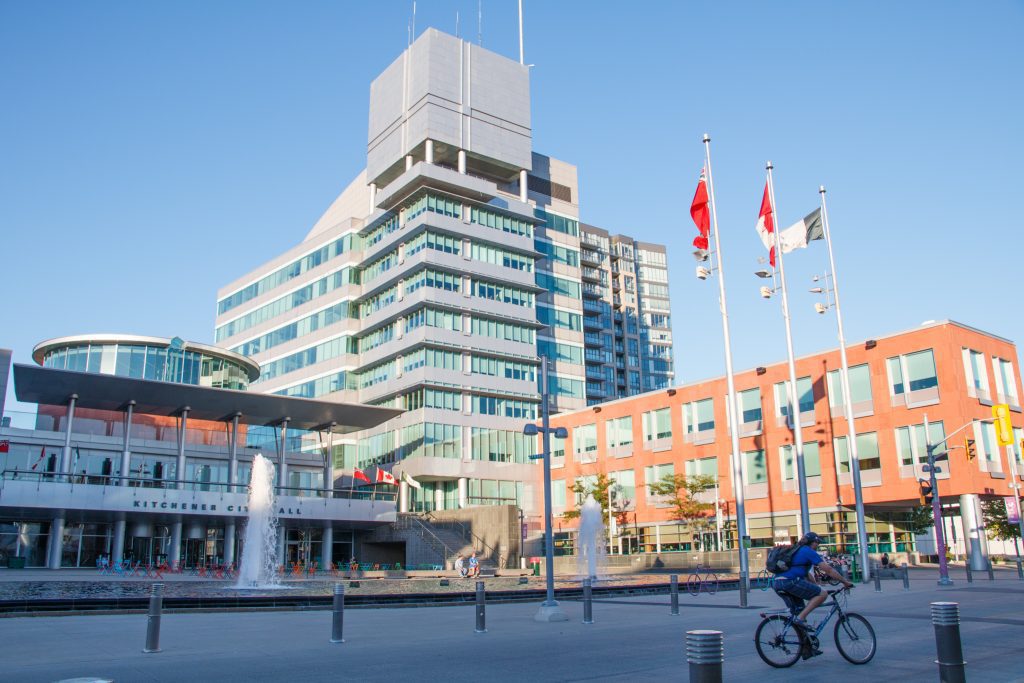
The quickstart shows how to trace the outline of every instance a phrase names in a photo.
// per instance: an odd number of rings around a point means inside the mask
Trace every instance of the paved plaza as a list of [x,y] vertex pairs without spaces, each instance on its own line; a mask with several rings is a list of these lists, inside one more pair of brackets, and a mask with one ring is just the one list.
[[778,601],[771,592],[753,591],[749,610],[738,609],[736,592],[681,597],[681,616],[670,616],[668,595],[595,601],[593,625],[582,625],[582,604],[571,601],[561,603],[571,621],[546,624],[533,622],[537,604],[503,604],[487,606],[487,634],[475,634],[473,606],[348,610],[345,615],[345,644],[330,645],[330,611],[167,613],[163,618],[160,654],[142,654],[147,618],[144,614],[0,618],[0,633],[7,680],[46,681],[91,677],[125,681],[357,680],[366,681],[444,680],[466,677],[479,680],[570,681],[686,680],[688,674],[683,642],[688,629],[717,629],[725,632],[725,680],[801,681],[820,680],[936,680],[935,647],[928,603],[939,599],[961,604],[963,643],[970,681],[1024,681],[1020,642],[1024,636],[1024,585],[1013,571],[1000,570],[992,582],[984,578],[969,586],[959,572],[954,589],[937,589],[932,570],[915,570],[909,593],[899,581],[886,580],[881,595],[870,585],[855,588],[848,607],[869,617],[879,638],[878,656],[866,666],[854,667],[838,656],[828,628],[823,655],[787,670],[773,670],[759,659],[752,643],[760,609],[776,609]]

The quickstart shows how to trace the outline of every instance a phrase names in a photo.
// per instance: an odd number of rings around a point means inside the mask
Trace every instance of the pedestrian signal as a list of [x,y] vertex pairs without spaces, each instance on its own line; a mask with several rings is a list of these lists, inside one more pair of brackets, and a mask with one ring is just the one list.
[[965,441],[965,450],[969,461],[973,460],[977,455],[975,443],[975,440],[968,438]]
[[919,481],[920,493],[919,498],[921,506],[927,506],[932,504],[933,498],[933,487],[929,482]]

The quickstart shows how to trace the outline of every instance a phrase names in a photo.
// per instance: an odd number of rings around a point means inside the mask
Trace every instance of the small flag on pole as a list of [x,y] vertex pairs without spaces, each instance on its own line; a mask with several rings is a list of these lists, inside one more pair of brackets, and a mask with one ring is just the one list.
[[693,239],[693,246],[701,250],[707,251],[709,247],[710,217],[709,205],[709,197],[706,184],[705,173],[702,169],[696,191],[690,209],[691,216],[699,231],[699,236]]
[[824,239],[824,234],[821,209],[817,208],[801,220],[779,233],[779,241],[783,253],[788,253],[798,248],[806,248],[811,241]]
[[353,481],[360,480],[368,484],[372,483],[369,477],[364,472],[357,468],[354,468],[352,478],[353,476]]
[[46,450],[45,446],[43,446],[40,453],[39,457],[31,467],[31,470],[36,470],[38,466],[46,456]]
[[413,488],[422,489],[422,484],[411,477],[408,473],[403,471],[401,474],[401,480]]
[[766,183],[756,228],[759,235],[764,245],[770,252],[770,265],[775,268],[774,227],[768,184]]
[[9,453],[9,447],[10,445],[9,440],[0,440],[0,453]]
[[397,482],[393,474],[389,472],[379,468],[378,467],[376,475],[376,483],[383,483],[391,485],[397,485]]

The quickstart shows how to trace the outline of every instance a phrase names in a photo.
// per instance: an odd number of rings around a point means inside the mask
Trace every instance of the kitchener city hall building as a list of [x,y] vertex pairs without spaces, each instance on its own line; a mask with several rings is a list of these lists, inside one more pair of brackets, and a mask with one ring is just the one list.
[[[935,554],[934,529],[918,537],[908,529],[909,514],[920,505],[919,479],[927,479],[924,422],[927,415],[933,445],[965,425],[970,425],[949,441],[949,458],[938,477],[947,541],[956,553],[971,552],[1012,552],[1012,548],[986,539],[980,509],[981,500],[1012,495],[1013,475],[1021,476],[1021,386],[1014,343],[949,320],[849,346],[848,361],[870,552]],[[611,542],[613,552],[663,552],[718,548],[719,528],[724,549],[736,548],[735,498],[730,464],[731,440],[726,405],[726,378],[720,377],[627,398],[554,416],[552,426],[568,428],[568,439],[552,442],[553,503],[555,516],[575,507],[573,484],[580,480],[590,488],[602,472],[615,482],[613,505],[620,522]],[[755,548],[798,539],[800,507],[788,399],[789,364],[783,362],[738,373],[735,378],[748,533]],[[796,359],[798,403],[803,438],[811,527],[836,552],[855,552],[857,534],[838,349]],[[694,539],[688,526],[672,519],[672,506],[647,488],[668,474],[717,476],[720,516],[703,526],[704,539]],[[997,446],[990,406],[1000,403],[1011,406],[1015,445]],[[571,546],[573,523],[560,519],[560,544]],[[977,457],[967,458],[964,437],[973,439]],[[716,502],[715,489],[698,495],[708,503]]]

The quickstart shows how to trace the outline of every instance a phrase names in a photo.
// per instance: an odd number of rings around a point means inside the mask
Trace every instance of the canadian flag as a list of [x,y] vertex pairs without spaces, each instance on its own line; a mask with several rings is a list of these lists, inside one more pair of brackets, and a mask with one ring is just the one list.
[[775,245],[773,212],[769,195],[769,190],[767,182],[766,183],[756,228],[759,235],[764,245],[770,252],[769,262],[772,267],[775,268]]
[[690,214],[700,233],[693,241],[693,246],[698,249],[706,251],[709,246],[710,214],[708,206],[709,200],[704,170],[702,170],[698,184],[690,209]]
[[397,485],[397,482],[393,474],[378,468],[376,478],[376,483],[383,483],[393,485]]
[[353,480],[357,479],[368,483],[372,483],[369,477],[364,472],[357,468],[353,468]]

